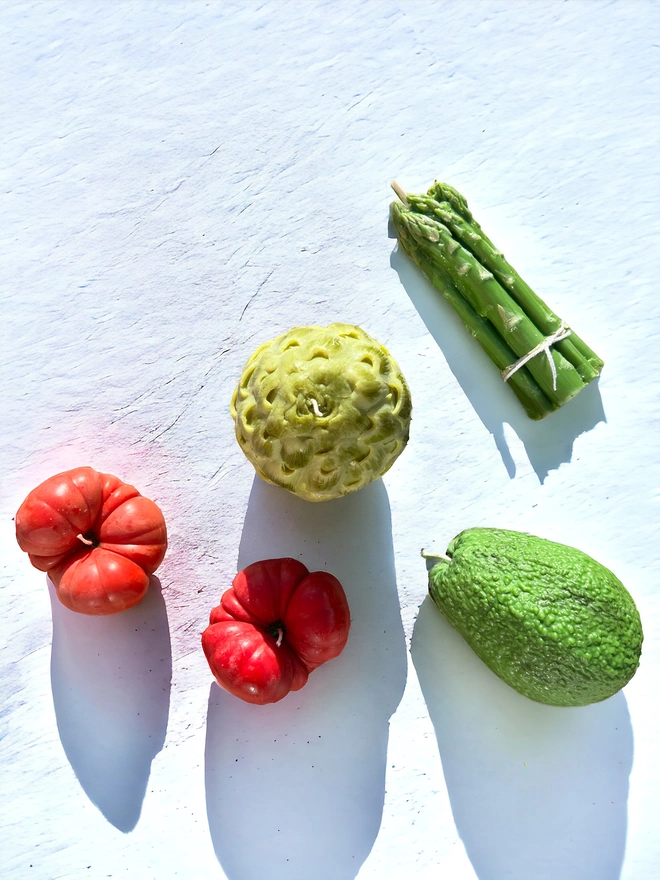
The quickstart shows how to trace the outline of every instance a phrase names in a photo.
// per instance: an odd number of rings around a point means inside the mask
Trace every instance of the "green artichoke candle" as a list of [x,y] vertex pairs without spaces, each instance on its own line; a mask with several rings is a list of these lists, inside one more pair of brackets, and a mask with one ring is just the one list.
[[407,384],[398,366],[385,347],[355,325],[337,323],[324,327],[297,327],[259,347],[248,360],[232,397],[231,410],[238,442],[260,477],[309,501],[331,500],[356,491],[381,476],[390,468],[407,444],[411,414],[411,398]]

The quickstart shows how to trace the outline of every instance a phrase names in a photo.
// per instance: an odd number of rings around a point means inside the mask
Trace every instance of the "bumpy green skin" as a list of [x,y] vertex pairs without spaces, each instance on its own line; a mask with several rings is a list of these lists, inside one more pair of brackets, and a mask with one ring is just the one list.
[[429,591],[433,601],[486,665],[515,690],[538,702],[559,706],[581,706],[604,700],[617,692],[631,679],[638,667],[643,637],[639,614],[631,595],[613,573],[580,550],[522,533],[477,527],[460,533],[449,545],[446,559],[440,559],[429,573]]
[[309,501],[331,500],[358,490],[385,473],[404,449],[408,440],[411,415],[411,398],[407,384],[397,364],[384,347],[356,325],[335,323],[325,327],[299,327],[261,346],[248,360],[232,398],[231,411],[239,444],[259,475],[266,481],[286,489]]

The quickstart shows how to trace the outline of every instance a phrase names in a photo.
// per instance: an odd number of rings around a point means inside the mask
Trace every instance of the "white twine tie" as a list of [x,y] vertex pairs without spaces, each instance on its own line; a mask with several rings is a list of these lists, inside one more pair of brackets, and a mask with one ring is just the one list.
[[543,340],[529,352],[523,356],[513,364],[500,371],[505,382],[519,369],[539,353],[545,352],[551,369],[553,380],[553,390],[557,389],[557,374],[555,365],[550,348],[555,343],[562,340],[570,335],[571,331],[563,320],[560,327],[552,334]]

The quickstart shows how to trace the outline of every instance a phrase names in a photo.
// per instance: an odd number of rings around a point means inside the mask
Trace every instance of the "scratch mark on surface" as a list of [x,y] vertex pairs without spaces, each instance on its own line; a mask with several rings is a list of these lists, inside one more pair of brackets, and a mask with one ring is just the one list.
[[171,195],[177,191],[182,185],[185,181],[185,177],[184,179],[180,180],[178,184],[171,189],[166,191],[166,195],[153,210],[153,213],[155,213],[167,199]]
[[237,469],[241,465],[237,464],[234,464],[227,467],[223,470],[225,463],[222,463],[211,476],[209,479],[209,483],[218,482],[225,478],[228,474]]
[[371,93],[367,93],[367,94],[361,97],[351,105],[350,105],[348,109],[349,111],[351,110],[360,104],[368,98]]
[[211,365],[204,374],[204,378],[208,377],[210,373],[214,370],[217,365],[217,361],[225,354],[232,350],[229,348],[224,349],[213,357],[213,361]]
[[264,286],[273,274],[276,269],[272,269],[259,285],[256,291],[250,298],[243,309],[240,316],[239,321],[242,319],[247,309],[251,303],[256,297],[260,291]]
[[194,393],[191,398],[171,424],[156,434],[149,438],[149,442],[153,442],[163,436],[167,432],[173,428],[187,411],[194,402],[197,396],[205,386],[204,382]]

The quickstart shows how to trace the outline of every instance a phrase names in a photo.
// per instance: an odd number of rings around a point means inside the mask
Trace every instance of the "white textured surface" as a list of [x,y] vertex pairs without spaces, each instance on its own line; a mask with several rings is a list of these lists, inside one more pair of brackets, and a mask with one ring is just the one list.
[[[102,878],[272,880],[432,880],[648,880],[660,862],[656,819],[660,810],[658,440],[660,368],[658,276],[658,14],[654,2],[302,2],[2,3],[3,127],[3,420],[0,876],[14,880]],[[578,546],[615,570],[639,604],[646,633],[642,666],[625,692],[596,707],[564,711],[532,704],[500,684],[429,607],[421,546],[443,549],[455,533],[474,524],[518,528]],[[340,502],[311,506],[258,482],[234,441],[227,403],[244,361],[256,345],[295,324],[356,322],[389,347],[410,383],[415,411],[410,445],[384,481]],[[602,380],[541,425],[529,423],[486,359],[386,236],[392,176],[412,190],[442,178],[463,190],[481,223],[526,279],[606,360]],[[172,544],[158,575],[163,586],[132,612],[110,620],[83,619],[50,602],[48,585],[14,544],[12,516],[27,491],[50,474],[82,463],[118,474],[161,504]],[[307,688],[273,707],[248,707],[214,687],[198,642],[209,611],[238,568],[255,559],[290,553],[344,581],[355,622],[343,657],[314,673]]]

